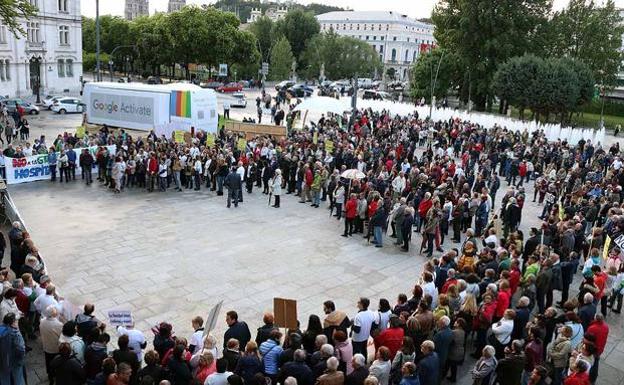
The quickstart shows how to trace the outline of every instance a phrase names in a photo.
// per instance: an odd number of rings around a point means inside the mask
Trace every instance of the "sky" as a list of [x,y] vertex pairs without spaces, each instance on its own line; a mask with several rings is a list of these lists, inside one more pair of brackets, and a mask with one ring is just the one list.
[[[413,18],[425,18],[430,16],[432,9],[437,0],[384,0],[380,10],[380,0],[298,0],[298,2],[305,4],[312,2],[328,4],[361,11],[386,10],[392,10],[406,14]],[[125,2],[125,0],[100,0],[100,15],[109,14],[122,16]],[[91,17],[95,17],[95,0],[81,0],[82,15]],[[167,11],[168,0],[150,0],[150,15],[157,11]],[[209,4],[214,2],[214,0],[187,0],[187,4]],[[554,0],[554,5],[556,9],[565,7],[569,0]],[[624,9],[624,0],[615,0],[616,5]]]

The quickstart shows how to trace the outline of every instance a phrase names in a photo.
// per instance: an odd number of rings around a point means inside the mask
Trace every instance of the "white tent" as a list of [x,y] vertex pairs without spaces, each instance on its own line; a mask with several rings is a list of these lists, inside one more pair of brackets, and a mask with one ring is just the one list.
[[350,104],[343,99],[337,99],[329,97],[316,97],[314,98],[309,98],[305,100],[294,108],[294,111],[308,111],[321,113],[325,113],[330,112],[341,115],[346,111],[348,111],[351,109]]

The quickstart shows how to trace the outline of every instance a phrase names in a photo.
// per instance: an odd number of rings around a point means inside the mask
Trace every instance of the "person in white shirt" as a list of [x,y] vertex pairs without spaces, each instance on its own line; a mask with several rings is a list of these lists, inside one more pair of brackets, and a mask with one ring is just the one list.
[[134,323],[126,327],[122,326],[117,326],[117,331],[119,335],[127,335],[129,339],[129,343],[128,345],[131,351],[135,353],[139,362],[142,362],[143,356],[142,350],[146,348],[147,343],[144,335],[141,331],[134,329]]
[[45,295],[38,296],[34,303],[36,309],[40,314],[44,314],[44,312],[50,305],[54,305],[57,309],[59,313],[62,313],[62,308],[61,304],[57,300],[55,290],[55,286],[51,283],[47,285]]
[[232,372],[227,371],[227,360],[222,358],[217,360],[216,365],[217,372],[210,375],[205,379],[204,385],[228,385],[228,377],[232,375]]
[[504,358],[504,347],[511,342],[511,336],[513,329],[514,325],[515,311],[512,309],[507,309],[504,313],[503,318],[498,322],[492,325],[492,332],[498,343],[497,343],[495,347],[496,351],[496,357]]
[[189,345],[188,349],[193,356],[195,354],[203,348],[203,344],[204,326],[203,328],[204,321],[201,316],[197,316],[192,319],[191,324],[194,331],[189,340]]
[[[242,161],[239,161],[237,165],[238,166],[236,172],[240,176],[241,180],[241,183],[244,183],[245,179],[245,169],[243,165]],[[242,203],[243,201],[243,191],[242,187],[239,191],[239,203]]]
[[404,189],[406,185],[406,182],[405,177],[403,172],[401,172],[392,180],[392,185],[394,197],[396,199],[400,196]]
[[357,314],[354,318],[351,328],[352,332],[352,338],[353,354],[361,353],[366,359],[367,355],[368,338],[369,340],[372,325],[376,318],[375,313],[369,310],[370,300],[367,298],[361,297],[357,304],[359,312]]
[[434,283],[434,279],[433,275],[429,272],[424,272],[423,275],[424,284],[422,286],[423,291],[423,295],[429,295],[432,299],[431,305],[431,309],[435,309],[437,305],[438,291]]

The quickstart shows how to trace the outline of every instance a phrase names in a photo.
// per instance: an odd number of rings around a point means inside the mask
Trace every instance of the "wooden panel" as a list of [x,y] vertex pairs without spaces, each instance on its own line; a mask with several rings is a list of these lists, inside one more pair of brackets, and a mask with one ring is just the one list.
[[297,302],[296,300],[280,298],[274,298],[274,322],[278,327],[282,327],[290,329],[297,329]]

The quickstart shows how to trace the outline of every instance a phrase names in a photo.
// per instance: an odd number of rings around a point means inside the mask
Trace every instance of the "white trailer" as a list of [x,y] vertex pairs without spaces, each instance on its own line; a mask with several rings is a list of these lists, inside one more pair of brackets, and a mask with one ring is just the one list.
[[121,83],[102,82],[85,84],[83,100],[87,107],[87,122],[93,124],[104,124],[115,127],[148,131],[154,129],[158,131],[184,130],[189,132],[191,127],[213,133],[216,133],[218,120],[216,92],[209,89],[203,89],[195,85],[183,83],[178,83],[163,85],[150,85],[139,83]]

